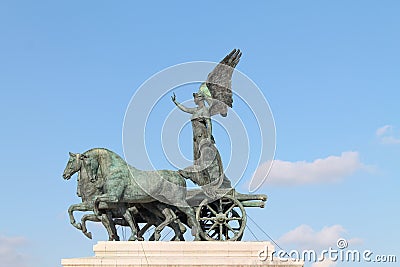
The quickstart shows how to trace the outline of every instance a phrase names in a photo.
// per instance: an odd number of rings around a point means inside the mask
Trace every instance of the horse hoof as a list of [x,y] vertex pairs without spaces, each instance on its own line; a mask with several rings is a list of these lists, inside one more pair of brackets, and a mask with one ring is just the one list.
[[137,237],[137,240],[140,241],[144,241],[144,238],[142,237]]
[[92,233],[90,232],[86,232],[88,233],[84,233],[86,237],[89,237],[87,238],[92,239]]
[[131,236],[129,239],[129,241],[134,241],[139,240],[135,237],[137,236]]
[[154,239],[155,241],[159,241],[161,236],[159,233],[155,233],[154,235]]
[[179,228],[182,234],[186,232],[187,230],[187,229],[184,225],[180,225]]

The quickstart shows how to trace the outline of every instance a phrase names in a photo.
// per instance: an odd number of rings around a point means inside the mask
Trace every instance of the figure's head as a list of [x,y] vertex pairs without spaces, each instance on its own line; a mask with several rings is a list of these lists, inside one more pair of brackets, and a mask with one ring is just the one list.
[[70,157],[68,161],[67,165],[64,170],[63,175],[62,175],[65,180],[69,180],[73,174],[74,174],[80,170],[81,168],[81,154],[76,154],[69,152],[69,155]]
[[204,97],[203,94],[199,93],[193,93],[194,101],[196,105],[198,105],[204,101]]

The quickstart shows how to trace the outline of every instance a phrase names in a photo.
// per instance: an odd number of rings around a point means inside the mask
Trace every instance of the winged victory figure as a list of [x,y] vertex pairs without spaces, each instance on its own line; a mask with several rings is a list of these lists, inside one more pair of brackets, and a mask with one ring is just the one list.
[[[231,184],[224,174],[221,157],[215,145],[215,141],[212,135],[212,129],[211,116],[218,114],[226,118],[228,111],[228,107],[232,107],[233,102],[231,85],[233,72],[239,61],[242,54],[239,49],[234,49],[209,73],[206,82],[202,83],[198,92],[193,94],[194,100],[197,107],[193,108],[189,108],[179,103],[176,99],[175,93],[171,98],[178,108],[185,112],[192,114],[191,118],[193,134],[193,156],[194,164],[180,171],[181,175],[191,180],[202,187],[205,192],[210,196],[214,196],[213,190],[222,187],[226,188],[231,187]],[[207,102],[208,106],[204,103]]]

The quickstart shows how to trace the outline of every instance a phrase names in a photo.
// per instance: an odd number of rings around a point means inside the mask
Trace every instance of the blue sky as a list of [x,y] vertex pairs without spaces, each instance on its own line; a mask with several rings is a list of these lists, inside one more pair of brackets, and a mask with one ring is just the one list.
[[[263,92],[271,107],[276,125],[276,164],[270,178],[258,192],[267,194],[269,198],[266,209],[250,209],[249,214],[284,249],[307,247],[319,249],[335,245],[337,235],[347,238],[354,249],[370,249],[379,254],[397,254],[399,260],[399,183],[400,121],[398,117],[400,78],[400,22],[398,1],[262,1],[250,3],[243,1],[200,1],[193,3],[178,1],[135,3],[131,1],[17,1],[0,1],[0,113],[2,119],[0,165],[2,214],[0,222],[0,246],[3,252],[0,266],[60,266],[60,258],[87,256],[92,254],[92,245],[107,236],[100,226],[91,225],[95,232],[94,240],[90,241],[70,225],[66,213],[68,206],[79,201],[76,195],[76,179],[62,180],[61,175],[68,159],[68,151],[82,152],[94,147],[106,147],[122,155],[122,128],[125,112],[134,93],[150,76],[172,65],[192,61],[218,61],[233,48],[240,48],[244,54],[237,68],[252,79]],[[251,228],[261,240],[269,239],[250,223]],[[254,240],[248,231],[244,239]]]

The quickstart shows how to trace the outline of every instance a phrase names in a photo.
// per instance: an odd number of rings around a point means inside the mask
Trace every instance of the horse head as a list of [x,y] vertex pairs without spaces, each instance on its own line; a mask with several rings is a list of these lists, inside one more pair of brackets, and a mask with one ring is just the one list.
[[92,153],[87,153],[81,154],[82,164],[87,174],[90,179],[90,181],[94,183],[95,182],[98,180],[99,162],[97,159],[96,155],[92,155]]
[[79,172],[77,180],[77,193],[78,197],[81,197],[83,202],[93,201],[94,196],[101,194],[101,188],[102,184],[96,181],[99,179],[101,180],[101,174],[96,173],[100,169],[97,161],[93,154],[89,151],[86,152],[81,154],[79,153],[69,153],[70,157],[64,171],[62,176],[65,180],[69,180],[75,173]]
[[82,165],[81,164],[82,155],[80,154],[76,154],[69,152],[70,157],[68,161],[67,165],[64,170],[63,175],[62,175],[65,180],[69,180],[73,174],[74,174],[80,170]]

